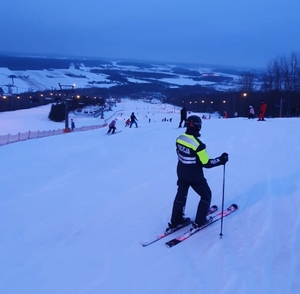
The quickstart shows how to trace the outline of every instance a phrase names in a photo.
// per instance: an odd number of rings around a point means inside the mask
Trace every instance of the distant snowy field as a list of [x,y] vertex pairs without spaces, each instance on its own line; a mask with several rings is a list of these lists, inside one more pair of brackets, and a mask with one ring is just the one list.
[[[72,63],[68,69],[54,69],[32,70],[11,70],[7,68],[0,67],[0,87],[2,87],[5,93],[7,90],[7,85],[12,83],[10,76],[15,76],[14,81],[14,87],[12,91],[21,93],[29,90],[34,91],[41,91],[53,89],[59,90],[58,84],[67,85],[71,85],[75,84],[77,88],[85,88],[96,87],[109,88],[118,84],[109,80],[108,75],[101,73],[94,73],[90,70],[99,69],[105,69],[102,67],[87,67],[83,64],[81,64],[80,68],[76,68]],[[150,73],[157,73],[175,75],[176,77],[158,79],[163,82],[168,83],[173,86],[171,87],[186,85],[200,85],[215,88],[219,90],[238,87],[240,76],[223,73],[215,73],[218,75],[233,78],[233,82],[228,84],[226,83],[218,83],[207,81],[194,81],[190,75],[174,74],[175,73],[171,70],[179,65],[153,65],[154,68],[142,69],[132,66],[123,66],[118,64],[118,62],[113,62],[113,65],[107,65],[106,69],[113,70],[117,70],[132,71]],[[142,79],[132,78],[128,74],[128,81],[135,83],[150,83]],[[212,69],[204,68],[200,68],[196,66],[192,69],[199,71],[199,74],[205,72],[210,72]]]

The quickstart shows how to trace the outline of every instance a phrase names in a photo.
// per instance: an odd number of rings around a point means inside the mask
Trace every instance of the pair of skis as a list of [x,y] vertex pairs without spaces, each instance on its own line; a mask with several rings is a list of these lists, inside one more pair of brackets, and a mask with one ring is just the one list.
[[118,133],[122,132],[122,130],[118,130],[120,131],[116,131],[113,133],[107,133],[107,135],[117,134]]
[[[230,206],[219,213],[211,217],[212,218],[210,222],[203,226],[196,229],[191,228],[189,231],[187,231],[182,235],[175,238],[165,243],[167,247],[171,248],[182,242],[187,239],[191,236],[205,228],[218,221],[222,219],[222,215],[224,217],[228,216],[234,212],[238,209],[238,206],[235,204],[230,205]],[[181,229],[191,224],[191,221],[187,223],[174,229],[171,229],[159,235],[152,240],[147,242],[141,243],[141,245],[145,247],[150,245],[160,240]],[[218,210],[218,206],[214,205],[209,209],[208,215],[210,215]]]

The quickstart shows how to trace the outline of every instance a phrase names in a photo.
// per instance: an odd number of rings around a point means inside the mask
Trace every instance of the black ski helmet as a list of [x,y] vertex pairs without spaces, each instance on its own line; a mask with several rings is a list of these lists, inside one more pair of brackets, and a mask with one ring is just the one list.
[[200,131],[202,124],[201,118],[195,115],[191,115],[193,116],[188,117],[186,121],[186,124],[187,130],[191,130]]

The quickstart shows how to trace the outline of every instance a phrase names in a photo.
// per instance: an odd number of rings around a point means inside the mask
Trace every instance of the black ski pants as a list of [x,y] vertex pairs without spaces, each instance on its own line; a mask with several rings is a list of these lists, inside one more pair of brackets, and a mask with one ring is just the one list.
[[116,127],[109,127],[109,129],[107,133],[107,134],[111,132],[112,130],[112,134],[114,134],[116,129]]
[[195,221],[198,225],[203,225],[206,221],[206,216],[211,204],[211,198],[212,194],[210,189],[207,183],[206,178],[199,182],[189,182],[178,179],[177,184],[178,187],[176,196],[174,200],[172,213],[171,222],[173,225],[177,225],[181,223],[183,215],[184,215],[184,211],[186,204],[189,187],[191,187],[201,198],[198,205]]
[[179,124],[179,128],[181,128],[182,127],[182,123],[183,123],[183,127],[186,127],[185,126],[186,119],[182,118],[181,119]]

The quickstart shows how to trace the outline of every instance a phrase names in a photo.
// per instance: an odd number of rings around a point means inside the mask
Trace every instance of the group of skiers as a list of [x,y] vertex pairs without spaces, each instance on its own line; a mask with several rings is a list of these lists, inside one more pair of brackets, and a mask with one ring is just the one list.
[[[180,114],[180,119],[179,126],[177,127],[181,128],[183,123],[184,128],[186,125],[187,115],[187,111],[185,106],[181,109]],[[265,101],[263,101],[260,107],[259,118],[258,116],[258,121],[265,121],[265,114],[267,105]],[[249,108],[248,119],[251,119],[255,118],[255,113],[254,109],[250,104]],[[225,111],[224,110],[223,118],[228,118],[228,113]],[[235,117],[237,117],[237,114],[235,114]],[[204,117],[205,116],[201,117],[204,118]]]
[[[258,121],[265,121],[265,118],[264,118],[266,110],[267,105],[265,101],[263,101],[260,107],[259,118],[258,116]],[[255,113],[254,109],[250,104],[249,109],[248,119],[252,119],[255,118]]]
[[[178,159],[177,168],[177,192],[173,204],[170,221],[165,231],[171,230],[191,222],[192,224],[191,231],[196,229],[212,221],[207,216],[211,203],[212,193],[210,188],[204,175],[203,168],[211,168],[226,164],[229,159],[228,153],[224,152],[218,157],[211,159],[207,153],[205,144],[199,139],[202,126],[202,122],[201,118],[195,115],[189,116],[187,119],[187,112],[185,107],[182,107],[180,114],[180,119],[179,128],[181,128],[183,122],[186,129],[186,131],[176,139],[176,150]],[[187,200],[188,193],[190,186],[200,197],[195,218],[193,223],[189,217],[185,217],[184,212]],[[132,113],[125,125],[130,127],[134,124],[138,127],[134,113]],[[259,120],[265,120],[264,116],[266,109],[266,102],[263,102],[260,108]],[[108,134],[112,131],[112,135],[115,132],[117,119],[115,118],[109,125]],[[249,105],[249,118],[254,118],[255,113],[253,107]]]
[[[202,122],[200,117],[193,115],[187,118],[187,112],[185,107],[182,107],[179,126],[179,128],[182,127],[182,122],[186,128],[185,133],[179,136],[176,141],[176,147],[178,159],[177,168],[177,174],[178,178],[177,183],[177,192],[173,204],[170,222],[168,224],[167,231],[191,222],[190,218],[184,217],[184,211],[187,200],[188,191],[190,187],[200,196],[200,200],[198,206],[195,220],[192,224],[192,229],[190,230],[196,229],[204,225],[209,221],[206,217],[210,207],[212,194],[209,186],[203,172],[203,168],[210,168],[222,165],[225,165],[228,160],[228,154],[225,152],[220,156],[214,159],[210,159],[206,151],[206,145],[199,139]],[[132,113],[129,119],[126,121],[125,126],[129,126],[130,129],[134,123],[138,128],[137,119],[134,113]],[[109,129],[107,133],[115,134],[117,118],[115,117],[109,125]]]
[[[224,152],[217,158],[211,159],[208,155],[206,149],[206,145],[199,139],[202,126],[202,122],[201,118],[195,115],[189,116],[187,119],[187,112],[185,107],[182,107],[180,114],[180,119],[179,128],[181,128],[183,122],[186,129],[185,133],[179,136],[176,140],[176,150],[178,158],[177,169],[177,192],[173,204],[170,221],[168,224],[166,231],[171,230],[191,222],[191,218],[185,217],[184,212],[187,200],[188,192],[190,186],[200,197],[195,219],[192,223],[191,231],[197,229],[211,221],[207,216],[211,203],[212,193],[210,188],[204,175],[203,168],[211,168],[226,164],[229,158],[228,153]],[[125,126],[129,126],[130,129],[134,123],[138,128],[137,119],[133,111],[129,119],[127,120]],[[263,121],[266,108],[266,102],[263,102],[260,108],[259,121]],[[117,119],[115,118],[109,125],[109,129],[107,133],[114,133],[116,129],[116,123]],[[255,113],[253,107],[249,105],[249,119],[254,117]]]
[[[138,120],[135,115],[133,111],[132,113],[129,120],[128,118],[125,123],[125,127],[129,126],[130,129],[134,123],[137,129],[138,126],[137,122]],[[114,134],[116,129],[116,123],[118,119],[116,118],[114,118],[110,123],[108,126],[109,128],[107,132],[107,134],[112,133],[110,134]]]
[[[265,121],[265,114],[267,105],[265,101],[263,101],[260,107],[259,115],[258,120],[259,121]],[[255,111],[252,105],[249,106],[248,115],[248,119],[254,119],[255,117]],[[224,118],[228,118],[228,115],[226,111],[224,111],[223,119]],[[234,115],[236,117],[238,117],[238,113],[236,111]]]
[[[179,128],[184,127],[186,127],[187,115],[187,111],[185,106],[181,109],[180,113],[180,117]],[[136,127],[138,127],[137,122],[138,121],[133,111],[129,119],[127,119],[125,123],[125,127],[127,127],[131,128],[134,123]],[[263,101],[260,110],[258,121],[265,121],[264,117],[267,105],[265,101]],[[116,129],[116,124],[117,118],[115,118],[109,125],[109,129],[107,133],[113,132],[111,133],[114,134]],[[250,104],[249,109],[248,119],[253,118],[255,117],[255,113],[254,109]],[[223,118],[228,118],[228,114],[225,110],[224,113]],[[205,117],[203,116],[203,118],[207,118]]]

